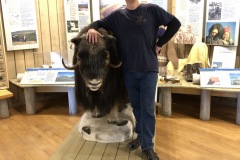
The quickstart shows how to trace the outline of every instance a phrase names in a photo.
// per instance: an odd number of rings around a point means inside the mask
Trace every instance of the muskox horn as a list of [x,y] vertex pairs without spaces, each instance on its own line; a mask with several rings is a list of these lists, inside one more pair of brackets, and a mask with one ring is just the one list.
[[63,58],[62,59],[62,63],[64,67],[65,68],[69,70],[73,70],[77,67],[78,63],[77,62],[74,66],[70,66],[72,67],[66,65]]
[[111,64],[110,62],[110,67],[114,68],[118,68],[122,65],[122,61],[120,62],[118,63],[120,64]]

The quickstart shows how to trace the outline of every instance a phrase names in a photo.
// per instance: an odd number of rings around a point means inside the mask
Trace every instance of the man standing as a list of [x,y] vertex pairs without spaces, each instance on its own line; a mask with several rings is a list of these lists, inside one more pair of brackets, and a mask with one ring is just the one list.
[[[88,41],[93,43],[97,42],[98,36],[103,36],[95,30],[102,27],[106,29],[112,31],[117,40],[117,45],[118,53],[122,60],[124,79],[125,83],[136,120],[136,126],[135,131],[138,135],[137,138],[128,144],[131,149],[135,149],[141,146],[142,150],[147,156],[149,160],[158,160],[159,158],[154,149],[153,139],[155,132],[155,94],[158,77],[158,65],[157,54],[160,52],[162,45],[169,41],[179,29],[181,24],[177,18],[160,7],[158,5],[141,3],[137,0],[125,0],[127,7],[116,10],[103,19],[94,22],[90,25],[91,29],[88,30],[87,37]],[[157,40],[158,27],[162,25],[167,27],[165,34]]]

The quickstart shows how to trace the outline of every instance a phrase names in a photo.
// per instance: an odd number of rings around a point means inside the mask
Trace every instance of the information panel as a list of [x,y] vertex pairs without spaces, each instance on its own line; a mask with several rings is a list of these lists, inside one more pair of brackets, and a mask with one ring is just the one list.
[[5,33],[6,40],[7,50],[19,50],[37,48],[39,47],[38,40],[38,33],[36,17],[36,11],[35,0],[1,0],[1,4],[2,8]]

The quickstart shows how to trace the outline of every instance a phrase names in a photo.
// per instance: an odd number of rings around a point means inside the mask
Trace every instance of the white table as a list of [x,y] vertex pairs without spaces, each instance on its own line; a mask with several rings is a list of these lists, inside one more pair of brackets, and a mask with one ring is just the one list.
[[219,96],[224,97],[230,94],[236,95],[237,101],[237,109],[236,120],[236,124],[240,125],[240,89],[232,88],[203,88],[199,85],[196,85],[191,82],[187,82],[183,80],[182,79],[181,83],[172,84],[170,83],[162,83],[164,84],[159,83],[158,86],[160,89],[159,96],[160,106],[160,114],[164,116],[171,116],[172,108],[172,98],[171,94],[174,93],[180,93],[184,94],[184,93],[188,94],[199,95],[201,96],[200,105],[200,119],[203,120],[209,120],[210,118],[211,98],[211,96]]
[[70,115],[73,115],[77,113],[77,105],[75,95],[75,85],[73,84],[32,84],[26,85],[21,84],[16,80],[18,79],[11,79],[10,82],[18,87],[23,88],[24,92],[24,96],[26,105],[26,113],[29,114],[34,114],[36,113],[35,100],[36,102],[35,93],[38,92],[67,92],[68,94],[69,112]]

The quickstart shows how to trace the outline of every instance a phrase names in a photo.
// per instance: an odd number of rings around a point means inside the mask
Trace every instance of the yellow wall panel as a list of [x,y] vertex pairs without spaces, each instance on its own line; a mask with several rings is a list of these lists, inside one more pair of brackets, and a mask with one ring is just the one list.
[[33,50],[24,50],[25,67],[28,68],[34,68],[35,67],[34,64],[35,64],[34,59],[34,55]]
[[15,61],[16,67],[16,73],[24,73],[25,71],[25,64],[24,51],[22,50],[17,50],[19,51],[14,51],[15,55],[15,57],[16,63]]
[[60,53],[62,57],[67,57],[67,42],[66,33],[65,20],[64,9],[64,5],[63,1],[59,1],[59,0],[57,2],[57,9],[59,29],[59,43]]
[[49,9],[48,7],[49,15],[49,25],[51,46],[51,51],[54,51],[59,53],[60,52],[59,43],[59,28],[60,26],[58,22],[57,7],[57,0],[48,0],[48,5]]
[[39,18],[40,16],[39,22],[41,30],[40,31],[39,40],[40,40],[42,44],[41,48],[42,48],[43,59],[43,63],[49,65],[50,65],[51,61],[50,60],[50,54],[49,54],[51,51],[51,40],[50,25],[49,12],[48,0],[40,0],[38,1],[39,13]]

